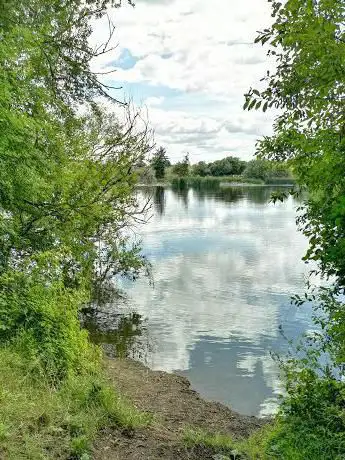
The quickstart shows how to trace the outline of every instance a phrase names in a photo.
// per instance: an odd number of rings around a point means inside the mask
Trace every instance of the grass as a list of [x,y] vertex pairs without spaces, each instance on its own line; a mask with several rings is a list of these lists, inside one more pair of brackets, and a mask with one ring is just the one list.
[[268,185],[294,185],[296,184],[296,180],[294,178],[290,177],[274,177],[266,179],[265,183]]
[[201,178],[197,176],[191,176],[190,180],[197,180],[202,179],[201,183],[204,180],[209,181],[209,180],[217,182],[220,184],[224,183],[225,184],[237,183],[242,184],[259,184],[259,185],[264,183],[261,179],[249,178],[239,175],[234,175],[230,176],[215,176],[217,177],[209,176],[204,177],[206,178]]
[[115,427],[134,428],[150,424],[150,416],[139,412],[125,400],[118,395],[102,376],[93,374],[78,375],[67,379],[59,388],[52,388],[47,382],[33,378],[34,363],[29,363],[12,349],[0,349],[0,458],[8,460],[30,459],[34,460],[45,459],[90,459],[91,446],[99,431],[105,427]]
[[199,429],[189,429],[185,431],[183,438],[184,444],[188,447],[193,447],[198,446],[211,449],[212,453],[222,455],[226,458],[233,459],[256,460],[338,460],[344,459],[344,445],[342,441],[344,438],[344,433],[337,433],[329,434],[329,439],[326,439],[321,426],[319,432],[315,429],[314,433],[300,425],[291,426],[286,421],[277,419],[273,423],[265,426],[251,435],[248,439],[241,440],[237,440],[225,435],[219,434],[211,434]]
[[170,184],[177,187],[182,186],[194,187],[194,188],[206,186],[209,187],[218,187],[221,185],[229,185],[233,184],[246,185],[287,185],[285,184],[294,185],[294,180],[290,178],[277,177],[273,177],[265,181],[261,179],[253,178],[249,178],[244,176],[238,175],[234,175],[232,176],[207,176],[203,177],[199,176],[192,176],[180,177],[172,176],[170,179]]
[[221,183],[228,184],[234,183],[239,184],[256,184],[261,185],[265,183],[259,179],[250,178],[246,178],[243,176],[233,175],[235,176],[206,176],[204,177],[198,176],[174,177],[171,178],[171,184],[177,186],[183,185],[188,186],[194,187],[205,186],[211,186],[213,185],[218,187]]
[[204,431],[200,429],[195,429],[189,428],[184,432],[183,440],[187,447],[191,447],[197,445],[202,445],[208,447],[214,448],[215,450],[229,452],[234,450],[238,446],[235,440],[228,436],[220,434],[211,434]]
[[200,446],[210,448],[215,454],[224,455],[224,458],[255,460],[266,460],[283,458],[275,455],[270,446],[270,442],[277,428],[275,425],[268,425],[255,432],[249,439],[240,440],[236,440],[227,435],[219,434],[211,434],[199,429],[190,428],[185,430],[183,438],[184,444],[188,447]]
[[202,187],[200,186],[218,186],[221,184],[239,184],[244,185],[248,184],[255,185],[295,185],[295,180],[291,177],[271,177],[265,180],[256,178],[247,177],[243,175],[217,176],[206,176],[190,175],[183,177],[178,177],[172,173],[171,168],[167,168],[165,178],[157,181],[154,176],[150,177],[149,180],[142,180],[141,185],[156,185],[166,186],[170,185],[175,186]]

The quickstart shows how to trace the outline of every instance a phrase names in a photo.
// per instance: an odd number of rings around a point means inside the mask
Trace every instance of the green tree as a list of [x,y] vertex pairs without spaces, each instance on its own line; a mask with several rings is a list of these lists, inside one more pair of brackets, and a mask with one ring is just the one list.
[[[128,239],[128,228],[135,221],[144,219],[145,208],[139,207],[133,192],[137,177],[136,170],[151,148],[150,131],[135,124],[137,116],[123,103],[127,117],[118,119],[109,106],[117,101],[107,93],[109,89],[90,68],[91,61],[109,50],[114,28],[109,20],[109,40],[94,49],[89,42],[93,21],[106,15],[107,7],[116,5],[115,1],[99,0],[91,1],[7,0],[0,4],[0,340],[1,386],[10,404],[1,401],[2,425],[6,427],[6,436],[0,436],[1,456],[7,458],[44,458],[51,457],[76,458],[89,457],[90,444],[100,427],[111,420],[122,421],[114,392],[105,383],[101,367],[101,349],[89,343],[87,332],[80,327],[79,309],[91,300],[95,286],[114,280],[114,275],[119,273],[134,279],[148,267],[137,242]],[[30,400],[30,409],[24,417],[22,407]],[[106,110],[100,105],[107,98]]]
[[249,161],[246,165],[243,175],[248,178],[253,178],[260,179],[264,181],[268,181],[270,179],[274,180],[275,179],[284,178],[291,181],[292,180],[292,176],[287,166],[284,162],[281,162],[266,160],[262,158],[256,158],[256,159]]
[[187,153],[184,157],[182,161],[177,163],[173,166],[173,173],[179,177],[184,177],[188,176],[189,172],[190,163],[189,158],[189,154]]
[[220,160],[216,160],[215,162],[209,164],[209,168],[212,176],[217,176],[238,175],[242,174],[245,168],[246,163],[238,158],[230,156]]
[[203,177],[210,175],[211,175],[210,169],[208,165],[203,161],[201,161],[196,164],[192,166],[192,171],[193,175],[195,175]]
[[[88,349],[86,336],[79,330],[78,309],[89,297],[95,282],[108,280],[119,272],[134,279],[147,266],[138,245],[127,238],[126,229],[137,219],[143,220],[142,211],[133,194],[136,178],[135,166],[143,160],[151,148],[149,131],[135,125],[136,118],[127,107],[127,118],[123,121],[94,101],[103,96],[114,102],[107,92],[108,88],[90,69],[90,60],[109,50],[108,42],[94,50],[89,46],[90,20],[106,15],[106,8],[114,2],[82,2],[78,0],[67,2],[51,2],[47,0],[9,1],[0,8],[1,39],[0,44],[0,130],[0,258],[0,338],[3,345],[26,339],[24,350],[35,354],[53,378],[60,378],[78,370],[74,357],[82,357],[77,347]],[[64,316],[61,327],[55,327]],[[114,29],[110,26],[110,39]]]
[[151,163],[154,170],[156,179],[164,179],[165,175],[165,170],[167,166],[170,166],[170,162],[166,154],[166,150],[162,147],[160,147],[154,154]]
[[345,185],[344,177],[345,127],[345,5],[343,0],[289,0],[284,3],[272,1],[274,24],[260,33],[256,41],[269,46],[268,53],[276,59],[276,70],[268,71],[264,79],[266,86],[263,90],[250,89],[246,97],[244,108],[266,110],[272,107],[281,109],[275,122],[273,136],[265,137],[258,145],[259,157],[288,163],[291,167],[299,185],[308,189],[309,195],[298,221],[300,227],[309,240],[309,246],[305,259],[316,262],[321,275],[333,278],[333,287],[312,292],[303,299],[296,297],[294,302],[301,306],[307,299],[315,304],[315,320],[320,330],[307,338],[302,343],[305,356],[301,361],[292,357],[283,365],[287,375],[287,395],[280,411],[281,430],[275,439],[276,449],[285,458],[342,458],[345,454],[344,406],[345,402],[344,372],[345,352],[345,324],[343,295],[345,287]]
[[268,179],[270,171],[270,162],[262,159],[255,159],[248,162],[244,171],[244,173],[245,177],[252,178],[260,179],[264,181]]

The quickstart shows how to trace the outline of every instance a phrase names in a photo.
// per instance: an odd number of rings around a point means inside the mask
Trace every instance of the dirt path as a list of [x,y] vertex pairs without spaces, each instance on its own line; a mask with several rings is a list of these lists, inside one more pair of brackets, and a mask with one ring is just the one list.
[[191,389],[189,381],[183,377],[163,372],[152,371],[136,361],[115,359],[107,361],[108,373],[118,391],[123,394],[139,409],[153,414],[155,421],[149,428],[130,433],[113,432],[105,434],[100,441],[96,444],[93,456],[94,460],[167,460],[186,459],[201,460],[215,458],[207,449],[186,449],[181,441],[184,429],[188,427],[198,427],[212,433],[221,433],[230,435],[234,438],[248,437],[252,432],[260,427],[264,422],[254,417],[243,416],[218,403],[208,402],[202,399],[195,391]]

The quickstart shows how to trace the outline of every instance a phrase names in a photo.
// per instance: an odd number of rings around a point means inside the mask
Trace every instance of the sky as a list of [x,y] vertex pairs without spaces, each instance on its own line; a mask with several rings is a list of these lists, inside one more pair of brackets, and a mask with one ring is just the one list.
[[[98,59],[94,64],[95,69],[102,72],[117,70],[101,78],[109,84],[123,88],[112,92],[117,99],[131,98],[136,105],[144,108],[155,135],[156,144],[165,147],[171,160],[178,161],[189,151],[192,164],[201,161],[213,161],[231,154],[246,160],[251,159],[255,152],[255,140],[272,132],[273,113],[243,112],[244,94],[251,86],[260,87],[260,81],[270,66],[265,48],[253,44],[257,31],[271,25],[270,4],[265,0],[137,0],[134,8],[128,5],[108,11],[116,29],[112,43],[116,48]],[[96,45],[106,41],[108,34],[107,19],[103,18],[93,25],[92,45]]]

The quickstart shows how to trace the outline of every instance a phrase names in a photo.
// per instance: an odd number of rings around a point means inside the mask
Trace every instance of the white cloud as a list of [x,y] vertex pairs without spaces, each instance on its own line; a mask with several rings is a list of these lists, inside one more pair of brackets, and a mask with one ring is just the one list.
[[[255,138],[267,132],[272,123],[272,115],[243,113],[242,108],[245,93],[252,84],[256,86],[270,64],[263,49],[258,45],[252,45],[257,31],[268,25],[271,21],[269,5],[266,0],[212,0],[177,0],[169,2],[159,1],[152,2],[138,0],[136,8],[124,7],[110,12],[117,29],[116,39],[119,44],[118,48],[99,60],[95,65],[106,70],[112,67],[126,49],[133,58],[133,66],[129,68],[118,68],[117,72],[106,77],[108,82],[122,81],[140,85],[143,92],[142,97],[150,108],[149,116],[157,133],[157,141],[165,145],[172,157],[181,156],[184,150],[190,150],[194,161],[213,158],[212,146],[215,147],[214,158],[231,153],[247,158],[254,154]],[[104,41],[107,30],[103,21],[95,25],[94,43]],[[183,145],[185,130],[190,134],[194,142]],[[149,92],[150,87],[162,92],[153,99]],[[176,97],[180,97],[179,112],[172,108]],[[202,147],[206,132],[208,134],[207,155]],[[199,144],[197,136],[200,132],[204,133]],[[169,90],[177,91],[179,96],[169,94]],[[169,130],[161,135],[162,125]],[[199,100],[191,105],[192,96]]]
[[150,97],[145,100],[145,105],[148,107],[157,106],[161,105],[164,100],[164,98],[162,97]]
[[165,110],[162,106],[162,100],[158,106],[147,99],[145,103],[149,108],[148,113],[155,130],[157,142],[169,146],[170,156],[174,159],[180,159],[185,151],[189,151],[194,162],[201,159],[210,161],[225,155],[232,155],[248,157],[245,153],[251,149],[257,138],[261,135],[270,133],[271,125],[270,120],[261,120],[257,113],[235,113],[226,118],[221,114],[216,112],[206,115],[201,112],[192,113],[182,110]]

